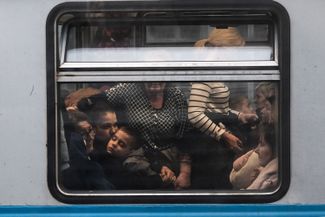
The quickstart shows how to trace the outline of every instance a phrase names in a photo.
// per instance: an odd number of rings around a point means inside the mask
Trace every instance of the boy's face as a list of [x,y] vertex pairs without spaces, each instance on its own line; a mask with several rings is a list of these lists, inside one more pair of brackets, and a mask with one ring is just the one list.
[[125,158],[129,155],[132,150],[131,145],[133,141],[134,143],[134,138],[122,130],[118,130],[112,137],[107,144],[107,152],[113,156],[120,158]]
[[113,135],[117,130],[117,120],[115,112],[104,112],[98,119],[97,132],[98,136],[105,137],[109,137]]

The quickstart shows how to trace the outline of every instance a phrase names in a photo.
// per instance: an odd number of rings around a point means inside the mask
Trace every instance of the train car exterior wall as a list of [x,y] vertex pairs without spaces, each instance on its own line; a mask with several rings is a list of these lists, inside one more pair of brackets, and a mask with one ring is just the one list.
[[[0,169],[1,173],[0,184],[0,205],[62,205],[50,195],[47,183],[47,164],[46,79],[46,56],[45,27],[47,17],[52,8],[65,1],[57,0],[48,1],[34,0],[27,1],[18,0],[14,1],[0,1],[0,8],[1,30],[0,37],[0,93],[0,122],[1,136]],[[325,204],[325,189],[323,185],[325,181],[324,159],[325,153],[324,142],[325,122],[323,93],[325,92],[325,67],[323,55],[325,48],[325,31],[323,27],[325,0],[312,0],[307,2],[303,0],[279,0],[278,2],[286,8],[290,16],[291,22],[291,137],[291,182],[289,190],[285,196],[275,203],[288,205],[297,204]]]

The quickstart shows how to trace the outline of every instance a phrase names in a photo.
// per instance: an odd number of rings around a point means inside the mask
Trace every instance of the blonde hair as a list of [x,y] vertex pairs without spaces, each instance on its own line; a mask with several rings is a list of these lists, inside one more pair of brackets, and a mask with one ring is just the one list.
[[245,45],[245,41],[243,37],[242,37],[236,27],[229,27],[228,28],[222,29],[215,28],[214,30],[210,32],[208,39],[202,39],[196,42],[194,46],[197,47],[203,47],[208,43],[215,47],[232,46],[243,46]]
[[260,83],[256,86],[255,91],[258,92],[258,91],[262,93],[263,94],[265,98],[269,98],[275,96],[276,94],[276,88],[274,84],[269,82],[262,82]]
[[198,41],[194,44],[194,47],[204,47],[206,43],[208,40],[209,39],[202,39]]

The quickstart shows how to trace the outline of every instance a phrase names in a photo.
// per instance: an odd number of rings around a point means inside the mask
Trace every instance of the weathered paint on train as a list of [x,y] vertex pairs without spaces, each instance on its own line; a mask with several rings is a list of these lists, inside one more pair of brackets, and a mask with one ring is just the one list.
[[[58,0],[44,1],[40,0],[0,1],[0,12],[1,26],[0,41],[0,127],[1,133],[0,172],[0,205],[62,205],[50,194],[47,183],[47,161],[46,82],[46,45],[45,28],[47,16],[53,7],[65,1]],[[275,204],[325,204],[325,198],[325,172],[323,168],[325,163],[325,152],[323,135],[325,131],[325,115],[323,111],[325,104],[322,96],[325,91],[325,67],[323,55],[325,48],[325,31],[323,27],[325,1],[321,0],[278,0],[286,9],[290,15],[291,27],[291,142],[291,183],[287,194]]]

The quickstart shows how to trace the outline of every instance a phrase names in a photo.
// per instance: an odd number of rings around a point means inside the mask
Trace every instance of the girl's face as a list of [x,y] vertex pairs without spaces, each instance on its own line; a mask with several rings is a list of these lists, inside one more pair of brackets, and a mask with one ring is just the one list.
[[274,118],[272,114],[272,106],[270,102],[268,101],[266,101],[264,106],[260,111],[261,121],[264,123],[270,124],[274,123]]
[[255,100],[256,108],[259,109],[263,108],[265,104],[266,99],[265,95],[261,92],[262,91],[256,90],[255,95]]
[[269,144],[265,141],[265,139],[261,136],[259,143],[255,150],[255,151],[259,156],[259,158],[261,166],[265,166],[269,163],[272,158],[272,156],[273,154]]

